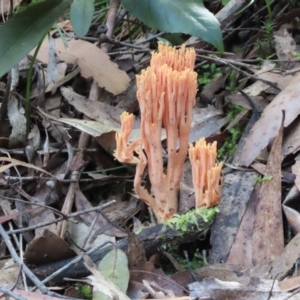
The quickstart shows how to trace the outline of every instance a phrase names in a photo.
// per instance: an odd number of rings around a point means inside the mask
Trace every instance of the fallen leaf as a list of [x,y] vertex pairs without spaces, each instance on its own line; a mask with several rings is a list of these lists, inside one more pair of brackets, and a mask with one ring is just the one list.
[[193,116],[191,125],[191,129],[189,137],[189,144],[196,141],[203,137],[208,137],[214,134],[219,131],[221,127],[222,127],[228,122],[227,117],[223,117],[223,112],[217,109],[213,106],[210,105],[206,108],[194,108],[193,112]]
[[[93,275],[89,276],[88,278],[90,281],[90,285],[91,283],[94,287],[93,292],[93,299],[103,299],[103,293],[112,299],[127,300],[131,300],[126,296],[127,295],[123,292],[115,285],[109,280],[105,278],[102,273],[98,271],[92,261],[89,257],[85,255],[84,258],[84,263],[86,267]],[[96,292],[101,292],[101,294],[100,295]]]
[[219,208],[220,212],[217,214],[211,229],[211,244],[212,246],[209,264],[222,263],[226,262],[236,235],[240,226],[241,221],[246,209],[246,206],[254,188],[255,184],[254,172],[236,171],[225,176],[222,192],[219,204]]
[[281,155],[283,131],[284,113],[283,115],[281,127],[272,147],[267,164],[264,177],[269,177],[271,180],[263,180],[259,197],[259,201],[256,208],[256,212],[255,221],[252,239],[252,258],[254,265],[262,265],[267,264],[275,258],[283,253],[284,249],[284,241],[282,217],[281,192]]
[[279,282],[279,286],[282,291],[291,291],[296,289],[300,287],[300,276],[296,276],[298,277],[284,279],[283,281]]
[[299,115],[296,120],[289,126],[285,132],[283,139],[282,152],[283,158],[291,154],[295,154],[298,150],[300,147],[300,120]]
[[272,102],[266,107],[260,119],[256,122],[247,138],[246,138],[244,150],[241,157],[241,163],[244,165],[249,166],[259,154],[277,134],[280,128],[282,112],[284,109],[285,113],[285,119],[284,126],[286,127],[297,117],[300,112],[300,88],[299,83],[300,77],[300,73],[297,73],[288,86],[274,98]]
[[247,207],[241,223],[239,228],[229,255],[227,261],[226,259],[226,264],[230,264],[239,265],[245,267],[249,267],[253,266],[252,259],[252,237],[254,225],[255,215],[257,204],[259,200],[259,188],[256,187],[253,191],[249,200],[247,204]]
[[[61,38],[55,39],[55,45],[56,53],[59,59],[69,64],[77,64],[81,70],[81,75],[85,78],[93,77],[100,87],[103,87],[110,92],[116,95],[121,93],[126,90],[130,80],[126,72],[120,70],[116,64],[111,61],[108,55],[99,48],[93,44],[82,40],[74,40],[68,41],[68,48],[66,49]],[[49,43],[48,38],[45,38],[41,46],[36,59],[48,64],[49,56],[48,57]],[[34,48],[30,53],[33,54],[35,50]]]
[[[76,110],[82,113],[92,119],[100,123],[105,125],[110,126],[117,128],[121,128],[120,116],[123,112],[123,110],[117,107],[100,102],[96,101],[92,101],[74,92],[70,87],[67,88],[62,86],[61,90],[62,94],[69,103],[69,104],[74,106]],[[140,128],[140,120],[134,116],[134,123],[133,128]]]
[[126,293],[128,286],[130,276],[128,266],[128,260],[126,254],[120,249],[115,248],[104,256],[98,265],[98,269],[104,276],[108,280],[114,284],[124,293]]
[[45,229],[42,236],[35,239],[30,243],[28,245],[24,254],[24,258],[27,263],[34,265],[38,265],[50,263],[66,259],[71,258],[76,256],[76,254],[63,239],[54,233],[46,229]]
[[238,300],[261,299],[268,299],[270,296],[270,291],[272,291],[272,295],[271,298],[275,300],[282,300],[287,299],[290,294],[285,292],[282,292],[278,285],[278,280],[266,280],[258,278],[251,278],[249,283],[245,285],[239,283],[234,281],[223,281],[213,278],[208,278],[200,282],[195,282],[189,285],[190,295],[191,297],[200,299],[206,297],[210,299],[223,299]]
[[298,208],[299,202],[300,192],[296,185],[294,185],[290,190],[287,195],[283,202],[283,203],[282,207],[288,222],[294,234],[298,234],[300,231],[300,214]]
[[286,24],[282,25],[279,30],[274,32],[274,36],[275,46],[277,57],[283,62],[280,62],[281,68],[285,70],[289,70],[293,68],[298,68],[299,66],[299,62],[295,62],[295,55],[294,57],[292,53],[297,52],[297,46],[296,42],[288,31],[286,27]]

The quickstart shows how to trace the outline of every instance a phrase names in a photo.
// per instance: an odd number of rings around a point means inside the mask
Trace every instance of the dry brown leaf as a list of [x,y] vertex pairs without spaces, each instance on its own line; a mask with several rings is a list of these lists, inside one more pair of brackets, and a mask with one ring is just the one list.
[[279,287],[280,287],[282,291],[291,291],[296,289],[300,287],[300,276],[297,277],[284,279],[283,281],[279,282]]
[[259,197],[259,201],[256,208],[256,213],[252,241],[252,259],[254,265],[260,265],[267,264],[275,258],[283,253],[284,249],[284,241],[282,217],[281,192],[281,158],[282,140],[284,116],[283,118],[281,127],[272,147],[266,168],[265,177],[269,179],[263,181]]
[[[72,88],[61,87],[61,92],[64,97],[70,104],[74,106],[77,111],[81,112],[90,118],[105,125],[117,128],[121,128],[120,116],[123,111],[117,107],[112,106],[107,104],[96,101],[92,101],[74,92]],[[136,127],[134,128],[138,128],[140,122],[135,122]],[[137,121],[137,119],[135,116],[135,121]]]
[[[91,43],[81,40],[74,40],[68,41],[68,49],[66,49],[61,38],[55,39],[55,45],[56,53],[59,59],[70,64],[76,64],[80,67],[82,76],[86,78],[93,77],[100,87],[103,87],[110,92],[116,95],[121,93],[126,90],[130,80],[126,72],[119,69],[117,65],[111,61],[108,55],[96,46]],[[43,42],[36,58],[45,63],[48,63],[48,54],[49,44],[47,37]],[[31,52],[31,54],[36,50],[34,49]]]
[[257,204],[259,200],[259,189],[255,188],[248,202],[246,210],[239,228],[229,255],[226,264],[230,264],[239,265],[245,267],[252,267],[252,250],[251,246],[255,215]]
[[285,119],[284,126],[286,127],[297,117],[300,112],[300,87],[299,83],[300,79],[300,73],[297,73],[288,86],[274,98],[272,102],[267,106],[260,118],[253,127],[245,142],[244,150],[241,157],[241,163],[244,165],[249,166],[259,154],[277,134],[280,127],[282,116],[282,111],[285,110]]
[[254,175],[254,172],[236,171],[226,174],[223,186],[219,207],[220,212],[217,214],[211,229],[211,242],[212,248],[210,253],[209,262],[210,264],[223,263],[226,261],[230,252],[241,222],[245,212],[247,203],[251,195],[256,183]]
[[26,250],[24,254],[24,258],[26,262],[32,265],[38,265],[45,264],[62,260],[74,257],[76,254],[63,239],[59,236],[52,232],[47,229],[45,229],[42,236],[36,238],[28,244]]
[[287,25],[283,25],[278,31],[274,32],[274,35],[275,47],[278,58],[284,62],[280,62],[282,69],[289,69],[299,67],[299,62],[295,62],[295,57],[292,53],[297,52],[297,46],[296,42],[293,38],[292,36],[285,27]]

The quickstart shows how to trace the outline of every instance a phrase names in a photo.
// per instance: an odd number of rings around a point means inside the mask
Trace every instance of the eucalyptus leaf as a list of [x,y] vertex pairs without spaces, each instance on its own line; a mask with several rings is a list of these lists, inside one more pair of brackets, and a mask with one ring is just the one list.
[[89,29],[92,19],[94,12],[94,0],[73,0],[73,2],[71,6],[70,15],[70,19],[72,23],[75,34],[79,37],[84,37],[87,33]]
[[222,51],[224,50],[222,38],[222,34],[219,23],[215,16],[208,10],[205,7],[202,0],[121,0],[122,3],[129,12],[150,27],[152,27],[164,31],[174,33],[185,33],[200,38],[209,43],[215,46],[218,50]]
[[0,34],[1,38],[0,43],[0,77],[8,71],[36,46],[42,37],[49,28],[63,13],[70,5],[72,0],[47,0],[32,6],[31,6],[15,15],[0,27]]

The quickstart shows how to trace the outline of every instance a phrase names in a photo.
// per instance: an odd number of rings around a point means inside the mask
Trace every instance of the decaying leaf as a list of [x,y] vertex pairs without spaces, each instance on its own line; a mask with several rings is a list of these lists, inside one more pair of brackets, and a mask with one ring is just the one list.
[[[81,40],[74,40],[68,41],[68,48],[66,49],[61,38],[55,39],[55,47],[58,58],[70,64],[76,64],[80,67],[82,76],[86,78],[93,77],[100,87],[103,87],[110,92],[116,95],[122,93],[127,87],[130,80],[126,72],[120,70],[116,64],[112,62],[107,54],[91,43]],[[43,42],[36,58],[45,63],[48,63],[48,56],[49,42],[47,37]],[[30,52],[32,54],[35,49]]]
[[24,254],[24,258],[28,264],[36,265],[45,264],[58,261],[76,256],[76,254],[61,237],[52,232],[45,228],[43,235],[35,239],[28,245],[25,253]]
[[259,120],[253,127],[248,137],[246,138],[244,150],[241,157],[241,163],[244,165],[249,166],[258,155],[262,149],[264,149],[268,144],[277,134],[280,128],[283,109],[285,112],[285,118],[284,127],[288,126],[298,115],[300,112],[300,87],[299,82],[300,78],[300,74],[296,74],[288,86],[274,98],[272,102],[267,106]]
[[242,220],[239,228],[229,255],[226,264],[232,264],[239,265],[245,267],[249,267],[253,266],[252,257],[252,239],[254,223],[257,204],[259,200],[259,188],[255,187],[247,204],[246,210]]
[[[231,281],[223,281],[216,279],[212,278],[208,278],[203,280],[202,282],[196,282],[188,286],[191,292],[190,296],[201,299],[202,297],[206,297],[212,299],[223,299],[238,300],[261,299],[268,299],[271,290],[272,291],[272,295],[271,299],[278,300],[282,300],[286,299],[291,294],[284,292],[282,292],[278,285],[278,281],[271,280],[267,280],[256,278],[251,278],[250,282],[246,285],[243,285],[237,282]],[[300,299],[298,298],[290,298],[293,299]]]
[[284,114],[283,115],[282,125],[272,147],[267,164],[265,175],[266,180],[263,181],[259,197],[259,201],[256,208],[256,213],[252,241],[252,258],[254,265],[260,265],[267,264],[275,258],[283,253],[284,247],[284,241],[282,217],[281,192],[281,155],[283,130]]
[[221,263],[226,262],[236,235],[240,226],[240,223],[245,212],[247,203],[251,195],[255,185],[255,173],[253,172],[236,171],[226,175],[223,186],[219,207],[220,212],[216,216],[216,218],[212,226],[211,241],[212,248],[210,256],[210,264]]
[[[76,93],[69,86],[68,88],[62,87],[61,90],[62,94],[67,101],[76,108],[76,110],[82,113],[87,116],[91,119],[96,121],[104,125],[110,126],[114,128],[118,128],[121,126],[120,120],[120,116],[123,112],[123,110],[117,107],[112,106],[105,103],[100,102],[96,101],[92,101]],[[140,124],[139,118],[135,117],[134,128],[139,128]]]

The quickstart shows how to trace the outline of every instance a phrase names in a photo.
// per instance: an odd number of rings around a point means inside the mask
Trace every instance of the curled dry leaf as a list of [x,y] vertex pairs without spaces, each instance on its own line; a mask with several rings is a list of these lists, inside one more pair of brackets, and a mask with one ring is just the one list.
[[241,163],[244,165],[249,166],[259,154],[277,134],[280,128],[283,109],[285,112],[285,118],[284,127],[286,127],[297,117],[300,112],[300,88],[299,84],[300,76],[299,72],[291,81],[289,85],[273,99],[273,101],[267,106],[259,120],[257,121],[245,142],[244,150],[241,157]]
[[[69,64],[76,64],[80,67],[82,76],[86,78],[93,77],[100,87],[103,87],[110,92],[116,95],[122,93],[128,86],[130,79],[127,74],[127,73],[119,69],[117,65],[111,61],[108,55],[96,46],[88,42],[81,40],[74,40],[68,41],[68,48],[66,49],[61,38],[55,39],[55,45],[56,53],[59,59]],[[36,58],[45,63],[48,63],[49,57],[48,59],[49,42],[47,37],[43,42]],[[33,49],[30,54],[34,53],[35,49]]]

